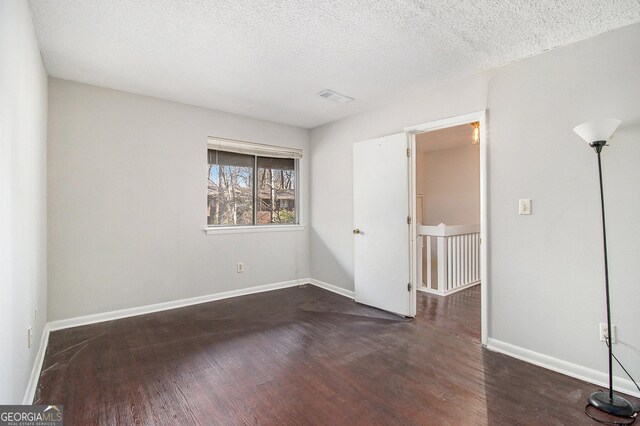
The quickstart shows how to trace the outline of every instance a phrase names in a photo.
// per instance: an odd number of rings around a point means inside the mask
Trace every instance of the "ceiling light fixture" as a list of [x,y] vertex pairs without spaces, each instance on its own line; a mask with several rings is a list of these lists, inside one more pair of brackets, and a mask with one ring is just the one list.
[[480,136],[479,129],[480,123],[478,122],[473,122],[469,124],[473,127],[472,142],[472,144],[479,144],[480,140]]
[[322,91],[318,93],[318,96],[322,97],[329,100],[342,104],[348,103],[354,101],[355,99],[338,93],[328,89]]

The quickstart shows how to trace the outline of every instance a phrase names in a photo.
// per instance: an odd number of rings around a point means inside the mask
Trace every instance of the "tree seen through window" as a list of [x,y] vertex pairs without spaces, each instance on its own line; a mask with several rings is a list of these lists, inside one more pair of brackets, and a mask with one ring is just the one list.
[[[208,225],[216,226],[223,225],[231,226],[238,225],[293,224],[297,223],[296,210],[296,164],[295,159],[263,157],[209,149],[208,153],[209,161],[208,184]],[[257,167],[257,176],[254,175]]]

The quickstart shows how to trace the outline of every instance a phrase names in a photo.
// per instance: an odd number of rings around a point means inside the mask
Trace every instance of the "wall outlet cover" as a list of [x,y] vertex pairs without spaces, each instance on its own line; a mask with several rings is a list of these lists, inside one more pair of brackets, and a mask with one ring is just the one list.
[[[605,323],[600,323],[599,325],[599,329],[600,341],[605,342],[606,340],[606,336],[608,335],[607,324]],[[615,344],[617,340],[616,326],[612,324],[611,343],[611,344]]]
[[530,199],[520,199],[519,202],[519,207],[518,209],[519,215],[531,215],[532,213],[532,200]]

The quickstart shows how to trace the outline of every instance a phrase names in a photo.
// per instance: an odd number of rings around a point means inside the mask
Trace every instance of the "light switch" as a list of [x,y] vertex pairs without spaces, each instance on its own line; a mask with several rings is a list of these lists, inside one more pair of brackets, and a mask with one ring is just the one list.
[[519,215],[531,215],[532,213],[532,208],[531,199],[520,199],[519,202]]

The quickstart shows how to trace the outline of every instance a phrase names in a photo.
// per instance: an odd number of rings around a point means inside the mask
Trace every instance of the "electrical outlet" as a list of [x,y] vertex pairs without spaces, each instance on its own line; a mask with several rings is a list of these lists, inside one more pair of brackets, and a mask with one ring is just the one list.
[[519,202],[519,215],[531,215],[532,213],[532,208],[531,203],[532,205],[531,199],[520,199]]
[[30,325],[28,328],[28,348],[31,348],[32,344],[32,336],[33,338],[32,332],[32,328]]
[[238,262],[237,265],[237,273],[241,273],[244,272],[244,264],[242,262]]
[[[607,323],[600,323],[599,325],[600,341],[605,342],[608,335]],[[616,326],[612,324],[611,342],[611,344],[615,344],[617,342],[616,335]]]

